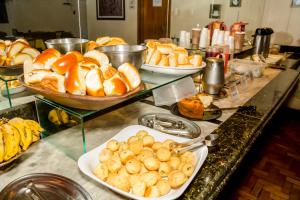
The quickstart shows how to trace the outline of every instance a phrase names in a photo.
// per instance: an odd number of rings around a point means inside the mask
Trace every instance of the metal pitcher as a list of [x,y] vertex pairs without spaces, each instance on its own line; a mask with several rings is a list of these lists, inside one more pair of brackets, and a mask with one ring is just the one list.
[[223,59],[214,57],[210,57],[205,61],[207,61],[207,65],[204,73],[203,80],[203,85],[204,91],[208,94],[215,95],[219,94],[224,85],[224,63]]

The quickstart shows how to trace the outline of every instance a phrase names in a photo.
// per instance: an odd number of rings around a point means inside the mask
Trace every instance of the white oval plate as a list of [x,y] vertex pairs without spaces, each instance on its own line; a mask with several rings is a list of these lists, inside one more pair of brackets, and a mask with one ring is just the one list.
[[206,63],[204,62],[202,62],[202,66],[198,67],[175,67],[161,66],[155,65],[143,64],[141,68],[145,70],[154,72],[166,74],[179,75],[186,75],[193,74],[198,72],[206,66]]
[[[200,169],[206,158],[208,153],[208,150],[206,146],[201,147],[194,152],[197,158],[195,169],[192,175],[186,182],[186,183],[177,189],[173,189],[167,194],[158,198],[148,198],[134,195],[134,194],[123,191],[112,186],[96,177],[93,173],[93,171],[99,163],[98,157],[101,151],[106,147],[106,142],[98,147],[84,154],[79,158],[78,162],[78,166],[81,171],[87,176],[104,186],[112,190],[129,198],[139,200],[147,200],[151,199],[162,200],[168,200],[175,199],[181,196],[196,175]],[[171,139],[178,142],[183,142],[189,140],[189,139],[169,135],[144,126],[138,125],[133,125],[125,128],[112,138],[118,141],[127,141],[128,138],[134,135],[141,130],[145,130],[151,135],[155,138],[155,141],[163,141],[167,139]]]

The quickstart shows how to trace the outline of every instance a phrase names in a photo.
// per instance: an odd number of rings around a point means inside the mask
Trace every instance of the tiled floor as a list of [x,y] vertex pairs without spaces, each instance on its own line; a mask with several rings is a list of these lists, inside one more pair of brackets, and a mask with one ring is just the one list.
[[275,199],[273,200],[281,199],[300,200],[300,111],[294,111],[286,109],[282,109],[276,116],[264,132],[262,137],[242,165],[237,173],[233,177],[230,183],[220,195],[219,199],[225,199],[242,200],[247,199],[252,200],[263,199],[261,200]]

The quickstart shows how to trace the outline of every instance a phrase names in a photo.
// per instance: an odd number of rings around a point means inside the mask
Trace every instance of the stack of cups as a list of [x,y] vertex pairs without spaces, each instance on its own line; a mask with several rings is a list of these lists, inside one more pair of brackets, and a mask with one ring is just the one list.
[[218,36],[220,32],[220,30],[218,29],[214,29],[212,40],[211,45],[213,46],[217,44]]
[[219,31],[219,34],[218,35],[216,44],[219,45],[223,45],[224,43],[224,31]]
[[200,40],[199,45],[200,48],[206,48],[206,47],[210,45],[206,43],[208,43],[207,41],[209,37],[208,28],[203,28],[201,32]]
[[234,36],[229,36],[228,38],[227,45],[228,45],[230,50],[234,50]]
[[184,31],[180,31],[179,46],[184,47],[189,47],[190,45],[190,41],[191,37],[190,32]]

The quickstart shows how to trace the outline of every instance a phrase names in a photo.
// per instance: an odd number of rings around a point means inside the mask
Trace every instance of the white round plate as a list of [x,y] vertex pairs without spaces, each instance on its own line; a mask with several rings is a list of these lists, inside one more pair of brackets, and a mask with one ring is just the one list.
[[164,74],[179,75],[187,75],[196,73],[203,69],[206,65],[206,63],[204,62],[202,62],[202,66],[198,67],[177,67],[161,66],[155,65],[143,64],[141,68],[145,70],[155,72]]

